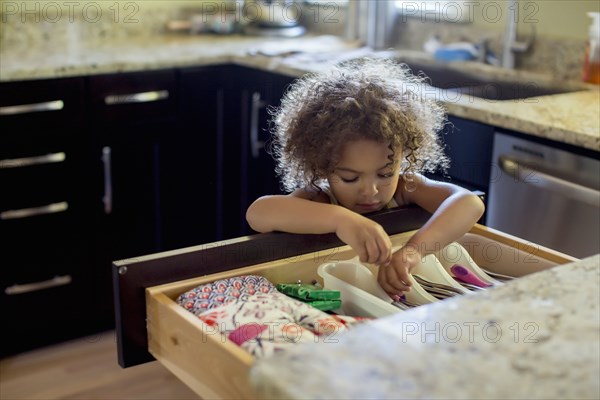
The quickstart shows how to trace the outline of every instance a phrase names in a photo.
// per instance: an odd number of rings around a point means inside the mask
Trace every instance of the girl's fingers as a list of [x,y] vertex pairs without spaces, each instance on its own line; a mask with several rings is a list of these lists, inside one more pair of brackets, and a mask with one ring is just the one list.
[[380,273],[378,274],[379,282],[383,289],[389,294],[394,295],[403,293],[410,290],[410,285],[408,285],[400,278],[396,269],[391,266],[386,267],[380,267]]
[[390,268],[388,267],[380,267],[379,270],[378,278],[378,282],[382,288],[385,292],[391,295],[396,295],[398,294],[396,290],[389,284],[388,283],[388,279],[386,276],[386,270]]
[[402,268],[399,272],[398,270],[398,277],[400,281],[404,284],[409,286],[409,288],[412,284],[410,279],[410,275],[407,269],[406,268]]
[[371,240],[367,240],[366,244],[366,248],[368,253],[368,261],[369,263],[373,263],[377,260],[379,255],[379,251],[377,245]]
[[382,265],[387,265],[391,262],[392,256],[392,246],[391,241],[387,235],[382,238],[380,238],[379,245],[381,256],[380,258],[381,260],[379,264]]
[[363,262],[368,262],[368,258],[369,258],[368,252],[366,246],[363,245],[355,249],[354,249],[358,256],[360,261]]

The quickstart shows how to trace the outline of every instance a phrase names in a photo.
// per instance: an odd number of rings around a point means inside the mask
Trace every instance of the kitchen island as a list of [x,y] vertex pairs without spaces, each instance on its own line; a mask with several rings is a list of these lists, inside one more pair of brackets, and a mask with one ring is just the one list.
[[[33,42],[31,46],[25,46],[21,43],[5,40],[0,50],[0,81],[12,81],[152,70],[181,67],[235,64],[296,77],[308,72],[314,72],[327,68],[336,62],[364,56],[381,56],[382,52],[375,52],[355,42],[346,41],[336,36],[316,36],[308,35],[298,38],[266,38],[237,35],[196,35],[164,34],[138,37],[105,38],[93,36],[83,36],[78,39],[66,40],[56,39],[45,42]],[[600,151],[600,91],[597,86],[572,83],[583,90],[575,92],[524,99],[498,101],[466,96],[455,98],[439,97],[449,114],[595,151]],[[513,70],[507,70],[476,63],[466,63],[458,67],[476,70],[489,76],[516,78],[526,82],[549,82],[553,77]],[[382,53],[407,60],[426,57],[422,52],[398,51]]]
[[259,394],[268,398],[309,399],[344,398],[397,399],[401,398],[416,399],[436,398],[453,399],[596,399],[600,397],[600,254],[580,261],[532,274],[477,295],[447,300],[403,312],[360,326],[331,342],[300,345],[282,353],[257,362],[251,370],[251,381]]

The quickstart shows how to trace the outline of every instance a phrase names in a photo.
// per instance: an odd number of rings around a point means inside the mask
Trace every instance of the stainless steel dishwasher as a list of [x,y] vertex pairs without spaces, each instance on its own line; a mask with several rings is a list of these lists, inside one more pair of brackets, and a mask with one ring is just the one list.
[[600,159],[580,155],[496,131],[494,138],[493,154],[486,222],[488,226],[579,258],[600,253]]

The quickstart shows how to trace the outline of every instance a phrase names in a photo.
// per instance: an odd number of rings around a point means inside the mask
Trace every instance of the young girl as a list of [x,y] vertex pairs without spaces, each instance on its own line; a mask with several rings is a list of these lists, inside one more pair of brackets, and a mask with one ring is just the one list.
[[[281,107],[273,113],[273,150],[278,162],[277,172],[288,195],[265,196],[258,199],[247,210],[247,222],[257,232],[279,231],[317,234],[335,232],[342,241],[352,247],[362,261],[379,265],[378,282],[387,293],[394,297],[410,289],[409,273],[421,257],[454,241],[467,232],[483,213],[484,205],[476,195],[455,185],[430,180],[419,173],[447,166],[448,162],[436,137],[445,122],[444,110],[417,90],[423,86],[423,78],[412,75],[405,66],[386,60],[367,59],[346,63],[325,74],[308,74],[296,81],[283,97]],[[403,247],[392,254],[390,238],[379,224],[361,215],[389,207],[402,206],[415,203],[433,214],[427,223],[415,233]]]

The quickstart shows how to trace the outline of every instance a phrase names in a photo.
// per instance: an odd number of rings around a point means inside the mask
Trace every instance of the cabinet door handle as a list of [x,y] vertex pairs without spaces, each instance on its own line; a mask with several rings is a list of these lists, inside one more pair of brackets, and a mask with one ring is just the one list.
[[555,192],[560,194],[564,197],[572,199],[596,208],[600,208],[600,191],[572,182],[564,180],[555,176],[547,174],[525,166],[512,159],[502,156],[499,160],[501,170],[516,180],[523,183],[529,184]]
[[66,211],[68,208],[68,203],[65,201],[61,202],[38,207],[27,208],[23,209],[11,210],[0,212],[0,220],[19,219],[34,216],[57,213]]
[[55,163],[64,162],[66,158],[66,154],[63,152],[58,152],[60,153],[55,153],[39,156],[0,160],[0,169],[17,168],[25,167],[34,165],[47,164]]
[[111,156],[112,152],[111,147],[105,146],[102,150],[102,158],[104,177],[104,194],[102,199],[104,206],[104,211],[107,215],[112,213],[113,196],[112,191],[112,187]]
[[253,92],[251,102],[250,127],[250,143],[251,153],[253,158],[258,158],[260,150],[264,148],[265,142],[258,139],[259,131],[259,115],[260,109],[265,107],[267,103],[261,100],[261,96],[259,92]]
[[69,275],[65,275],[63,276],[57,276],[51,279],[43,281],[36,282],[25,284],[16,284],[6,288],[4,291],[6,295],[14,295],[32,292],[54,287],[66,285],[72,283],[72,277]]
[[6,106],[0,107],[0,115],[15,115],[35,112],[54,111],[58,111],[64,109],[64,102],[61,100],[53,100],[55,101],[50,101],[38,103],[16,105],[10,106]]
[[157,91],[153,91],[128,94],[110,95],[106,96],[104,100],[106,105],[115,105],[137,103],[145,103],[157,101],[167,99],[169,96],[169,90],[159,90]]

